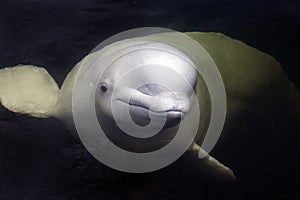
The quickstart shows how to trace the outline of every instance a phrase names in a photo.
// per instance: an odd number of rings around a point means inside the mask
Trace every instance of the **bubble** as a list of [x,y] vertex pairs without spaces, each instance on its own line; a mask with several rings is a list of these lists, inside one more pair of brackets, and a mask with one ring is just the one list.
[[[175,90],[164,80],[155,80],[155,73],[150,81],[141,77],[134,80],[132,78],[151,68],[174,78],[178,83],[186,85],[193,91],[193,86],[178,70],[174,70],[174,66],[186,66],[193,67],[201,75],[207,86],[211,102],[211,120],[202,147],[208,152],[214,147],[221,133],[225,119],[226,109],[226,94],[221,76],[215,64],[203,47],[197,42],[185,35],[168,29],[151,27],[134,29],[117,34],[98,45],[82,62],[76,76],[72,96],[72,111],[77,132],[82,143],[97,160],[110,167],[120,171],[135,173],[143,173],[157,170],[167,166],[178,159],[190,146],[193,142],[198,130],[200,115],[199,101],[195,97],[192,107],[175,129],[164,129],[167,119],[167,113],[158,114],[150,110],[159,110],[161,105],[149,103],[149,123],[143,126],[135,122],[132,118],[129,107],[123,104],[129,105],[136,94],[132,92],[125,101],[115,104],[110,101],[111,111],[116,127],[131,137],[146,140],[160,134],[162,130],[176,131],[173,138],[165,145],[158,149],[147,152],[133,152],[120,147],[110,140],[105,133],[99,122],[95,107],[96,89],[97,84],[103,75],[114,66],[123,67],[122,75],[114,82],[114,88],[121,88],[125,85],[129,85],[135,91],[147,84],[158,84],[166,88],[166,93]],[[168,41],[163,37],[151,37],[152,33],[171,33],[187,46],[194,50],[192,54],[188,56],[173,40]],[[116,89],[111,93],[114,100],[120,91]],[[174,93],[177,99],[181,97]],[[164,103],[169,103],[167,97]],[[176,117],[176,110],[172,114]],[[196,97],[196,93],[191,95]]]

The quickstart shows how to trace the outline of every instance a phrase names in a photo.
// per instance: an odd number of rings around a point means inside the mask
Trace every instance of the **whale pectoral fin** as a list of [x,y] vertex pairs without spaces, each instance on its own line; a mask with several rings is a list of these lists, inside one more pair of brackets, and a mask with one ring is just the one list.
[[57,96],[59,89],[56,83],[53,79],[44,68],[37,67],[28,65],[19,65],[17,66],[0,69],[0,103],[6,108],[11,111],[18,113],[31,115],[31,116],[44,118],[51,116],[51,110],[56,102]]
[[219,162],[218,160],[211,156],[203,149],[196,143],[194,142],[190,148],[191,151],[193,151],[198,154],[201,164],[205,170],[209,171],[212,175],[218,177],[216,178],[231,180],[235,181],[236,179],[236,178],[233,171],[228,167]]

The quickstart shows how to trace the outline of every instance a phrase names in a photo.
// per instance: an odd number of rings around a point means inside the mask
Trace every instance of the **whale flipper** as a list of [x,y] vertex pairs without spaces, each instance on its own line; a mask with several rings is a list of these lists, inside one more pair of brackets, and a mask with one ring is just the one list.
[[194,152],[197,153],[198,156],[200,160],[202,169],[208,169],[210,174],[214,174],[218,176],[218,178],[222,178],[224,180],[236,181],[236,177],[234,173],[231,169],[220,162],[215,158],[210,155],[202,148],[195,142],[191,145],[191,146],[189,150]]
[[28,65],[19,65],[17,66],[4,68],[0,70],[0,102],[4,107],[13,112],[18,113],[30,115],[36,117],[42,118],[46,118],[51,116],[51,111],[56,102],[57,96],[59,91],[59,87],[55,81],[44,68]]

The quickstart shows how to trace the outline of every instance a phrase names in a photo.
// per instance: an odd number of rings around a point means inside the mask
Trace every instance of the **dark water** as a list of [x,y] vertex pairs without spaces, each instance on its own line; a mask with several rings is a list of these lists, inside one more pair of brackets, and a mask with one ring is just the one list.
[[[144,199],[286,199],[300,198],[299,126],[289,126],[289,115],[285,113],[283,120],[272,117],[272,111],[267,111],[262,115],[247,116],[247,113],[241,113],[238,122],[226,124],[225,135],[230,135],[216,146],[212,153],[227,165],[232,167],[238,178],[238,182],[234,185],[221,183],[217,178],[207,177],[193,156],[188,154],[167,168],[154,173],[139,175],[124,174],[107,168],[96,161],[86,152],[84,148],[75,142],[61,123],[53,119],[36,119],[11,113],[1,107],[0,116],[0,199]],[[95,46],[109,36],[128,29],[145,26],[157,26],[183,31],[221,32],[270,54],[279,60],[287,74],[296,86],[300,89],[299,67],[300,3],[296,0],[273,0],[247,1],[229,0],[157,1],[138,1],[54,0],[12,0],[0,2],[0,67],[6,67],[21,63],[43,66],[52,74],[60,85],[65,76],[76,63],[80,60]],[[300,119],[296,116],[292,116],[294,121]],[[284,113],[283,109],[278,113]]]

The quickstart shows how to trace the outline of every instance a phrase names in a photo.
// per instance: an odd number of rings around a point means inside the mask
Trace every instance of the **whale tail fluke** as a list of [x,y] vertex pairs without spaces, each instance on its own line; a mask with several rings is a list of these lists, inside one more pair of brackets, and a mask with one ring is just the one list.
[[51,112],[56,102],[59,91],[59,87],[55,81],[51,76],[44,68],[28,65],[19,65],[17,66],[0,69],[0,102],[4,107],[13,112],[18,113],[30,115],[35,117],[46,118],[51,116]]

